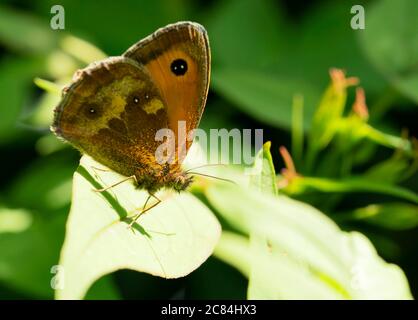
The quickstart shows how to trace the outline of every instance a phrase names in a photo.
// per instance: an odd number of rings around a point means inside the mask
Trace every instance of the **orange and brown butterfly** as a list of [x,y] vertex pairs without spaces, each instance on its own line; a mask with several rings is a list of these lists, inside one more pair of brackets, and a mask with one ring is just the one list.
[[192,181],[192,176],[183,170],[177,156],[174,162],[159,163],[156,158],[156,150],[162,143],[154,138],[161,128],[171,129],[175,134],[176,151],[184,146],[186,153],[192,142],[186,141],[183,146],[177,139],[178,121],[185,121],[187,133],[198,126],[206,101],[210,77],[210,50],[207,34],[203,26],[192,22],[180,22],[164,27],[130,47],[122,56],[112,57],[94,63],[75,73],[72,83],[63,89],[62,100],[56,108],[54,120],[51,129],[55,134],[109,168],[129,178],[133,178],[138,188],[145,189],[152,195],[158,190],[165,187],[180,191],[186,189]]

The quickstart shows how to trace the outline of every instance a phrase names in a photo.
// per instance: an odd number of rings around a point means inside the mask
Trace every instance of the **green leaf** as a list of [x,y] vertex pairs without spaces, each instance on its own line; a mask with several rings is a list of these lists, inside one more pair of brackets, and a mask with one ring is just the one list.
[[68,153],[54,154],[37,160],[20,173],[9,187],[7,193],[9,201],[16,205],[39,211],[45,213],[67,206],[70,202],[71,186],[71,177],[75,168],[70,158],[68,160]]
[[295,94],[302,94],[306,102],[306,107],[304,110],[304,128],[306,129],[312,116],[314,103],[318,95],[317,91],[302,80],[298,80],[290,77],[279,77],[270,73],[259,71],[254,71],[243,68],[225,67],[213,69],[212,85],[213,89],[235,104],[235,106],[248,114],[258,120],[276,127],[290,128],[292,120],[292,99]]
[[[313,207],[283,196],[275,196],[227,184],[221,184],[206,188],[205,194],[212,205],[227,222],[235,226],[241,233],[255,235],[250,239],[257,242],[251,244],[251,269],[249,298],[278,299],[316,299],[320,298],[337,299],[410,299],[411,295],[406,277],[399,267],[385,262],[379,257],[369,240],[361,234],[356,232],[347,233],[341,231],[335,223]],[[248,260],[243,256],[243,262]]]
[[364,122],[357,117],[352,116],[335,121],[336,132],[340,134],[338,143],[340,144],[340,148],[347,151],[362,139],[367,139],[377,144],[390,148],[399,149],[413,155],[412,144],[406,139],[385,133],[375,128]]
[[47,53],[56,45],[57,39],[56,35],[46,22],[38,19],[31,15],[10,9],[4,6],[0,6],[0,43],[17,50],[25,54],[30,53]]
[[32,217],[31,213],[24,209],[16,209],[0,208],[0,233],[16,233],[21,232],[27,229],[32,223]]
[[403,230],[412,229],[418,226],[418,206],[402,203],[386,203],[382,204],[372,204],[365,207],[356,209],[352,212],[344,213],[336,215],[336,219],[341,222],[348,221],[361,221],[388,229],[397,230]]
[[389,195],[410,201],[418,204],[418,195],[412,191],[395,185],[372,181],[370,179],[359,177],[354,177],[345,179],[337,180],[321,178],[307,177],[298,177],[293,179],[286,189],[286,191],[293,195],[299,194],[315,190],[322,192],[337,193],[366,192]]
[[64,149],[68,147],[68,145],[64,144],[56,138],[56,136],[52,134],[48,134],[38,139],[35,146],[38,153],[42,156],[46,156],[51,154],[57,151]]
[[57,264],[59,255],[59,249],[63,239],[64,223],[64,215],[58,212],[44,220],[42,217],[24,209],[14,209],[0,208],[0,281],[9,287],[29,295],[33,298],[38,299],[50,299],[54,296],[50,283],[54,275],[50,273],[51,267]]
[[[254,67],[267,66],[278,59],[284,46],[286,47],[289,30],[285,28],[279,6],[271,0],[258,1],[246,0],[233,0],[219,2],[214,8],[213,12],[209,12],[205,23],[210,39],[213,56],[213,62],[215,66]],[[241,23],[244,21],[251,21],[251,23]]]
[[339,69],[331,69],[330,72],[331,82],[325,91],[315,112],[312,121],[312,125],[309,134],[309,141],[306,159],[306,171],[311,172],[318,154],[323,149],[329,144],[337,132],[339,124],[342,119],[347,98],[347,87],[355,82],[355,79],[347,79],[344,72]]
[[19,119],[22,113],[23,106],[29,95],[29,89],[32,83],[32,79],[44,69],[44,59],[29,58],[27,59],[3,59],[0,63],[0,67],[1,71],[0,76],[0,144],[4,143],[16,137],[19,130]]
[[49,127],[53,121],[54,113],[54,109],[59,103],[62,97],[61,90],[65,86],[39,78],[35,78],[34,82],[36,86],[45,91],[43,94],[34,105],[31,112],[26,115],[24,121],[27,124],[36,128],[44,129]]
[[[310,132],[310,146],[312,145],[319,149],[326,147],[333,137],[338,128],[336,123],[342,118],[347,98],[347,94],[345,80],[340,78],[339,80],[332,79],[332,81],[324,93],[314,115]],[[335,73],[341,74],[340,70]]]
[[[286,56],[280,60],[280,70],[288,70],[286,74],[290,74],[313,84],[323,87],[327,85],[328,80],[326,71],[332,68],[340,68],[361,79],[361,83],[370,95],[380,94],[386,86],[384,79],[371,65],[369,60],[365,57],[356,35],[364,30],[353,30],[350,26],[350,20],[353,15],[349,13],[352,5],[359,4],[354,0],[344,1],[324,1],[316,3],[309,8],[305,8],[301,17],[297,22],[297,33],[288,40],[294,42]],[[366,8],[366,30],[368,21],[368,13]],[[285,26],[287,31],[290,26]]]
[[36,78],[35,77],[34,82],[37,86],[45,91],[53,94],[59,97],[60,95],[61,97],[62,87],[57,85],[56,83],[40,78]]
[[[91,41],[95,44],[100,44],[100,48],[112,55],[119,55],[125,51],[128,47],[157,29],[169,23],[187,19],[190,15],[188,2],[183,0],[171,0],[141,1],[129,0],[121,6],[119,2],[107,1],[101,2],[99,8],[96,2],[63,0],[59,2],[65,9],[66,19],[66,30],[70,30],[72,34],[80,36]],[[32,4],[40,15],[44,16],[47,22],[51,17],[50,10],[51,6],[57,4],[55,0],[46,0]]]
[[301,267],[300,262],[296,261],[285,252],[273,252],[272,246],[264,237],[255,235],[251,237],[251,249],[250,251],[253,256],[251,273],[249,278],[248,299],[333,299],[350,298],[349,293],[335,285],[335,292],[327,285],[325,276],[320,274],[316,275],[314,270],[311,270],[307,267]]
[[270,151],[271,146],[271,142],[266,142],[256,156],[252,169],[250,180],[250,184],[255,188],[263,192],[267,192],[273,194],[277,194],[276,175],[272,157]]
[[370,169],[365,172],[364,176],[369,179],[375,181],[386,183],[397,183],[402,180],[407,176],[411,169],[415,172],[414,166],[411,162],[407,157],[401,156],[400,157],[395,155],[390,158],[386,160],[373,165]]
[[54,109],[59,103],[61,99],[61,95],[53,94],[55,93],[44,93],[34,107],[33,112],[26,116],[24,120],[23,119],[24,123],[29,125],[35,128],[45,129],[49,127],[53,121],[54,113]]
[[67,53],[76,58],[83,63],[88,64],[100,60],[104,59],[108,56],[98,48],[92,44],[82,39],[69,35],[70,36],[63,37],[60,43],[61,48]]
[[383,0],[375,3],[366,9],[367,14],[365,31],[359,33],[360,40],[364,50],[369,58],[383,75],[399,90],[405,95],[417,102],[418,102],[418,23],[417,15],[418,9],[418,2],[413,0],[401,0],[397,1]]
[[101,193],[92,190],[113,184],[125,178],[113,172],[104,172],[98,169],[104,167],[84,155],[74,176],[72,205],[67,224],[66,238],[62,249],[60,263],[65,268],[65,289],[55,291],[57,299],[81,299],[92,283],[104,275],[120,269],[130,269],[166,278],[177,278],[187,275],[201,265],[213,251],[220,235],[220,225],[208,208],[192,195],[184,192],[178,195],[168,191],[157,194],[164,201],[139,219],[131,230],[128,226],[131,216],[138,212],[143,206],[147,196],[146,192],[136,190],[133,184],[126,182]]

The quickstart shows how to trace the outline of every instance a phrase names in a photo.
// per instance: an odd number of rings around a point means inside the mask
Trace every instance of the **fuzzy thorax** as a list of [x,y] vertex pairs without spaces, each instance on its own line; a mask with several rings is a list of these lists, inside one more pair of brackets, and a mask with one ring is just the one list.
[[154,193],[160,189],[164,188],[173,189],[178,192],[185,190],[193,181],[193,177],[187,173],[181,170],[173,170],[167,173],[165,172],[160,172],[160,174],[136,175],[137,186],[138,188],[147,190],[150,193]]

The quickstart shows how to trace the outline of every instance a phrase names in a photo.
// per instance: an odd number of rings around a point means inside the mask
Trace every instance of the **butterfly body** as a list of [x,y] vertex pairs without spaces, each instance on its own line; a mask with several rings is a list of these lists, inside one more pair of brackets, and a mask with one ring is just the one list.
[[205,105],[209,82],[210,66],[210,54],[207,36],[202,26],[189,22],[181,22],[163,28],[133,46],[121,56],[108,58],[92,64],[76,73],[71,84],[64,89],[62,100],[55,110],[54,122],[51,128],[55,134],[116,172],[129,177],[134,176],[138,187],[147,190],[151,193],[165,187],[180,191],[185,189],[192,181],[192,177],[181,169],[181,160],[176,157],[172,162],[160,162],[155,153],[162,142],[156,138],[158,130],[167,128],[174,132],[176,152],[184,148],[186,152],[192,142],[177,140],[178,122],[184,120],[188,132],[197,127]]

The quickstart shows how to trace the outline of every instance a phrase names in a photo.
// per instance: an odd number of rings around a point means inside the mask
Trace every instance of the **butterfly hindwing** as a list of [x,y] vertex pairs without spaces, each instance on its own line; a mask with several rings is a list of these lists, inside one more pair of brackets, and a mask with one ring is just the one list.
[[168,126],[167,108],[158,89],[153,82],[148,72],[138,63],[128,58],[122,57],[113,57],[91,65],[77,73],[72,83],[65,89],[61,103],[56,109],[53,131],[82,151],[88,154],[105,165],[125,175],[129,176],[144,170],[144,174],[152,174],[152,170],[160,170],[154,158],[155,151],[161,142],[155,140],[156,132],[160,129]]

